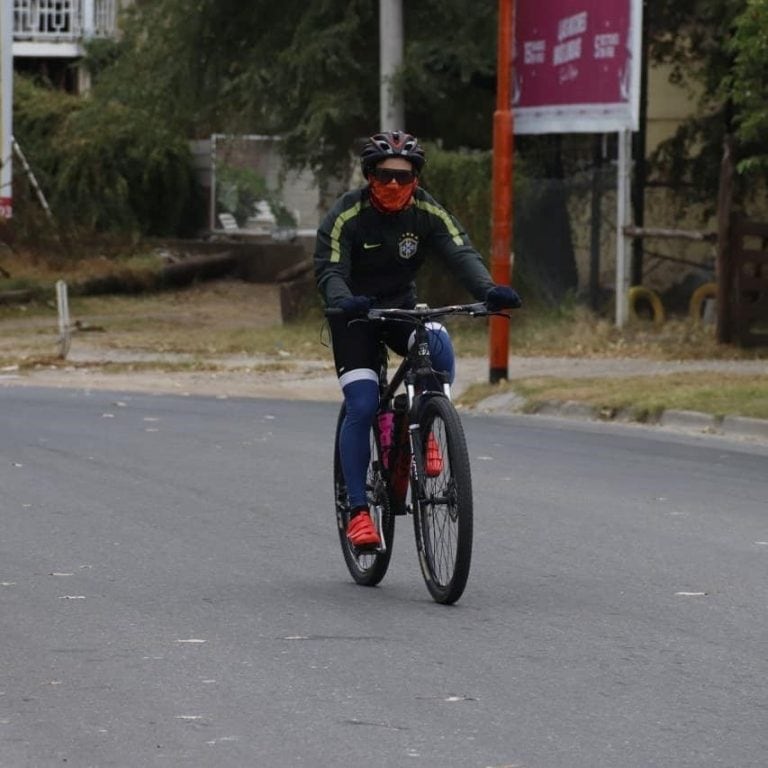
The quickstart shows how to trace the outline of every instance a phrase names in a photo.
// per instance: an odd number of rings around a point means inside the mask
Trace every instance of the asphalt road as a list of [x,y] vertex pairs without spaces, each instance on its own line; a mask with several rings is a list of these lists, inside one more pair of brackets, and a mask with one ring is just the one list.
[[353,586],[342,563],[331,510],[330,441],[336,413],[333,404],[6,388],[0,390],[0,760],[2,768],[65,766],[268,768],[379,766],[563,768],[764,768],[768,751],[768,611],[768,449],[710,437],[692,438],[636,428],[506,417],[465,417],[475,480],[476,540],[470,584],[460,603],[450,609],[432,603],[418,572],[409,520],[399,526],[390,573],[378,589]]

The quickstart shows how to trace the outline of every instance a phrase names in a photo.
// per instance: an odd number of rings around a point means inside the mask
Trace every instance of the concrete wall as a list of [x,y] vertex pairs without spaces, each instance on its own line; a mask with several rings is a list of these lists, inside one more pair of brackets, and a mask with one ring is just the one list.
[[680,124],[686,119],[696,112],[701,92],[690,87],[670,83],[669,78],[672,71],[671,65],[649,65],[648,82],[647,150],[649,154],[654,151],[661,142],[672,137]]

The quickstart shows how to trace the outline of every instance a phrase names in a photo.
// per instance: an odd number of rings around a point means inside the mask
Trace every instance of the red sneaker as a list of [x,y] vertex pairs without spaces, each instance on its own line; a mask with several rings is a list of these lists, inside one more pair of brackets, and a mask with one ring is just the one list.
[[374,548],[379,546],[381,542],[378,532],[367,510],[363,510],[354,516],[350,521],[347,528],[347,538],[352,545],[358,548]]
[[443,469],[444,459],[433,433],[430,432],[427,439],[425,470],[428,477],[435,477],[441,474]]

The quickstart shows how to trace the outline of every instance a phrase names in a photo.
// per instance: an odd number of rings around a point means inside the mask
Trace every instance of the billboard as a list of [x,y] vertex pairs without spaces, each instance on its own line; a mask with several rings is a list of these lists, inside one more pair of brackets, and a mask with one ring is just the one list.
[[588,132],[594,133],[637,130],[639,121],[639,99],[641,46],[642,0],[538,0],[534,2],[518,1],[515,22],[515,39],[513,59],[512,100],[515,134]]

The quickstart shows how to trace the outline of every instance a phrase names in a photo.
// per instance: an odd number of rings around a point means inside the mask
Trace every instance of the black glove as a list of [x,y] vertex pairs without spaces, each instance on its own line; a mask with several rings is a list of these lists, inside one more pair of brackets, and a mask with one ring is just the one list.
[[365,317],[372,304],[372,300],[366,296],[355,295],[339,300],[337,307],[343,311],[346,316],[351,318],[358,317]]
[[496,285],[489,290],[486,296],[486,303],[489,311],[493,312],[497,312],[505,308],[514,309],[521,307],[522,301],[517,292],[509,286],[501,285]]

